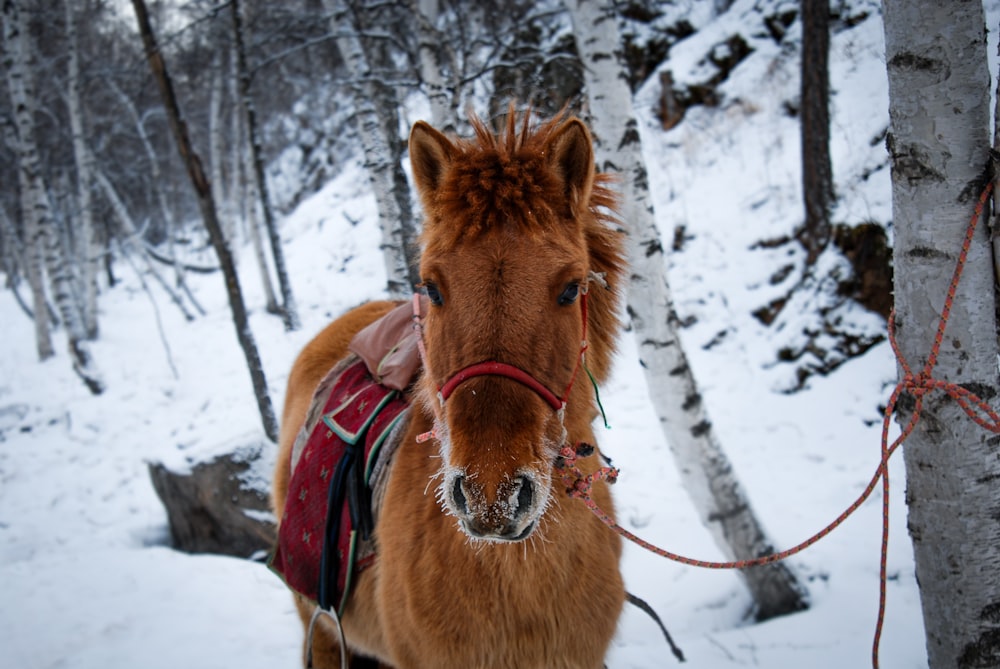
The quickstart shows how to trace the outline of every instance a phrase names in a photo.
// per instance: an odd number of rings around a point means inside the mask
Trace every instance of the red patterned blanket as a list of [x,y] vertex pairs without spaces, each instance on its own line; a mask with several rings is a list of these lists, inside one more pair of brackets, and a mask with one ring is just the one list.
[[284,515],[281,520],[277,545],[271,557],[270,566],[293,589],[326,609],[335,606],[342,612],[350,592],[352,577],[374,561],[372,495],[381,468],[380,455],[391,450],[385,445],[399,439],[397,428],[403,424],[407,404],[401,391],[376,383],[362,359],[352,356],[333,369],[317,389],[306,423],[296,440],[292,457],[292,472]]

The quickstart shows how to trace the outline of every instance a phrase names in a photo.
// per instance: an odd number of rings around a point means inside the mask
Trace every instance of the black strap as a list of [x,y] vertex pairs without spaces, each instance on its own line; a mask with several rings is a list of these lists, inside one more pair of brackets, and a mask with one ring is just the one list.
[[333,605],[333,599],[338,595],[336,581],[340,565],[340,556],[338,550],[338,540],[343,506],[346,496],[350,470],[356,459],[358,446],[349,444],[337,465],[331,480],[328,492],[327,511],[324,533],[324,540],[321,556],[317,594],[317,602],[322,609],[330,610]]
[[[356,457],[351,464],[351,468],[348,477],[347,501],[352,525],[362,539],[366,540],[370,538],[374,529],[374,523],[371,499],[372,497],[371,490],[365,480],[365,459],[361,457]],[[360,441],[367,442],[367,434],[365,439]]]

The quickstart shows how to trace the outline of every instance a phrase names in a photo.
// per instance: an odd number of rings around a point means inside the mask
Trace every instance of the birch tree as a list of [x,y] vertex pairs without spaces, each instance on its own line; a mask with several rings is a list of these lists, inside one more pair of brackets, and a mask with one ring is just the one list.
[[257,126],[256,111],[250,89],[250,75],[246,61],[241,10],[238,0],[230,0],[230,11],[232,22],[237,71],[235,75],[238,81],[240,97],[238,103],[242,108],[252,165],[251,178],[255,194],[259,196],[259,206],[263,216],[270,243],[275,269],[282,298],[282,315],[286,331],[299,330],[300,323],[296,304],[284,258],[284,254],[277,228],[265,173],[259,130]]
[[262,364],[249,322],[233,259],[223,235],[214,204],[210,185],[202,167],[201,159],[195,152],[191,144],[186,123],[182,119],[175,93],[163,57],[152,30],[144,0],[132,0],[133,6],[146,55],[157,83],[173,136],[197,198],[200,210],[225,278],[227,292],[237,337],[247,363],[264,431],[268,438],[276,443],[278,435],[277,419],[270,398]]
[[[4,42],[4,63],[14,112],[23,215],[26,221],[27,243],[35,248],[28,253],[40,253],[52,289],[53,299],[61,317],[68,341],[68,347],[74,370],[92,393],[99,394],[104,391],[104,383],[90,354],[80,308],[76,301],[70,264],[65,257],[49,200],[49,195],[39,151],[34,115],[37,101],[33,69],[33,53],[27,17],[18,0],[2,0],[2,15]],[[36,335],[44,311],[36,302]]]
[[[631,272],[627,295],[627,306],[652,402],[688,493],[719,548],[731,560],[755,558],[776,552],[754,511],[717,437],[680,341],[679,324],[667,276],[664,248],[655,218],[637,124],[622,56],[617,19],[612,1],[566,0],[573,24],[578,50],[585,69],[585,83],[599,170],[621,176],[623,192],[622,217],[627,227]],[[779,562],[740,571],[752,595],[758,621],[806,608],[806,592],[786,565]]]
[[19,271],[24,264],[24,249],[13,223],[8,215],[4,206],[0,202],[0,267],[6,275],[6,286],[12,291],[18,304],[29,318],[34,319],[34,311],[24,300],[18,289],[21,277]]
[[[889,148],[893,189],[895,322],[899,350],[915,374],[926,364],[968,223],[985,182],[984,169],[989,158],[990,93],[983,8],[980,2],[946,3],[932,0],[883,3],[890,114]],[[915,404],[922,405],[919,420],[903,448],[907,482],[908,526],[913,545],[930,669],[1000,666],[1000,490],[1000,463],[996,438],[972,422],[948,395],[933,391],[917,400],[910,394],[899,412],[900,423],[908,422]],[[970,390],[997,409],[1000,390],[994,284],[988,233],[981,228],[971,242],[964,271],[953,300],[951,316],[932,376]]]
[[[6,221],[12,240],[20,251],[21,264],[31,292],[33,321],[37,354],[40,361],[44,361],[54,356],[55,352],[51,337],[49,311],[40,254],[35,246],[25,242],[33,236],[33,221],[25,214],[23,220],[23,237],[19,238],[11,220]],[[19,145],[14,127],[4,123],[5,139],[16,151]],[[20,193],[25,193],[29,190],[27,173],[17,168],[18,181]],[[0,48],[3,52],[4,69],[9,71],[11,64],[9,51],[4,49],[5,43],[0,41]],[[26,201],[23,196],[20,199],[23,207]]]
[[[174,282],[201,315],[205,315],[205,311],[196,298],[187,283],[184,267],[180,260],[176,251],[175,237],[177,233],[176,224],[163,187],[164,181],[157,154],[153,146],[143,118],[138,112],[134,103],[114,81],[109,79],[108,84],[111,90],[128,113],[135,127],[136,133],[143,148],[154,186],[155,197],[163,223],[163,227],[167,232],[167,241],[170,264],[174,271]],[[110,190],[102,186],[106,195],[114,208]],[[187,315],[187,309],[181,308]],[[107,186],[111,186],[110,179]]]
[[234,103],[231,110],[230,157],[231,172],[229,176],[230,214],[233,219],[239,218],[245,221],[264,294],[266,312],[280,315],[282,311],[275,293],[261,231],[262,224],[259,204],[262,200],[255,188],[256,179],[252,179],[247,176],[255,173],[254,158],[250,149],[253,145],[246,132],[246,116],[244,107],[240,102],[240,77],[235,74],[239,71],[239,58],[236,40],[230,40],[229,57],[231,70],[234,74],[228,78],[228,91]]
[[[249,183],[245,182],[247,195],[243,200],[243,215],[245,220],[264,293],[266,312],[274,314],[283,313],[278,303],[271,278],[266,252],[261,233],[261,218],[259,204],[260,198],[255,189],[252,179]],[[234,167],[244,174],[252,169],[246,163],[251,160],[245,151],[238,156],[240,160]]]
[[361,38],[361,26],[355,13],[345,0],[324,0],[332,16],[332,31],[338,36],[336,42],[352,78],[352,88],[356,122],[362,142],[365,160],[375,195],[388,282],[387,289],[390,299],[406,298],[412,291],[411,286],[419,283],[415,226],[409,200],[410,196],[400,161],[392,145],[398,138],[390,137],[389,132],[398,132],[398,103],[394,95],[387,98],[390,88],[378,86],[375,75]]
[[[448,44],[447,38],[436,28],[440,13],[440,0],[409,0],[410,10],[416,21],[417,49],[420,76],[430,105],[430,121],[433,126],[446,133],[455,133],[458,129],[458,106],[460,97],[454,80],[457,73],[453,49]],[[445,80],[445,72],[450,73],[452,80],[451,85]]]
[[224,130],[229,124],[224,120],[223,103],[226,79],[221,52],[217,52],[213,58],[209,99],[208,122],[210,176],[213,198],[219,211],[224,237],[233,249],[236,236],[235,215],[231,197],[227,197],[226,189],[224,152],[225,136]]
[[121,245],[126,252],[133,256],[141,257],[145,264],[146,270],[169,296],[171,300],[181,311],[187,321],[192,321],[195,317],[187,308],[182,298],[161,275],[150,259],[149,253],[141,241],[141,235],[132,217],[113,184],[103,171],[98,167],[94,173],[94,178],[119,221],[121,229]]
[[98,286],[97,281],[98,267],[101,251],[97,242],[91,198],[93,179],[93,159],[86,147],[80,56],[77,21],[71,0],[64,0],[66,30],[68,54],[68,74],[67,101],[77,177],[77,207],[80,224],[77,256],[79,260],[80,283],[83,291],[82,317],[87,339],[96,339],[98,334],[97,305]]

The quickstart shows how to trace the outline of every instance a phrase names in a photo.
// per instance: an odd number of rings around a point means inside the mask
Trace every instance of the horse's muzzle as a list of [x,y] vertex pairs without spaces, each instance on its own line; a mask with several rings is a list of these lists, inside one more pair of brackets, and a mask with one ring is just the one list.
[[499,485],[494,501],[488,501],[481,486],[463,474],[455,473],[445,487],[445,502],[454,515],[458,517],[462,528],[471,538],[502,542],[514,542],[526,539],[535,529],[542,507],[540,501],[542,496],[532,478],[522,475],[511,481]]

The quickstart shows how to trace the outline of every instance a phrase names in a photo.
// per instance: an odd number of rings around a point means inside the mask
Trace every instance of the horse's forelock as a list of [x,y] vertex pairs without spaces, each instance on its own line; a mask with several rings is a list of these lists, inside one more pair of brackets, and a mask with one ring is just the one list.
[[[567,119],[565,112],[534,126],[530,111],[518,116],[511,108],[500,132],[494,132],[480,119],[472,118],[473,138],[455,142],[456,151],[447,175],[434,195],[434,218],[447,224],[433,226],[433,234],[425,233],[424,242],[448,247],[504,226],[515,225],[520,233],[544,232],[572,217],[562,182],[546,159],[546,151],[551,138]],[[591,197],[591,213],[600,218],[598,210],[611,202],[606,189],[596,188]]]

